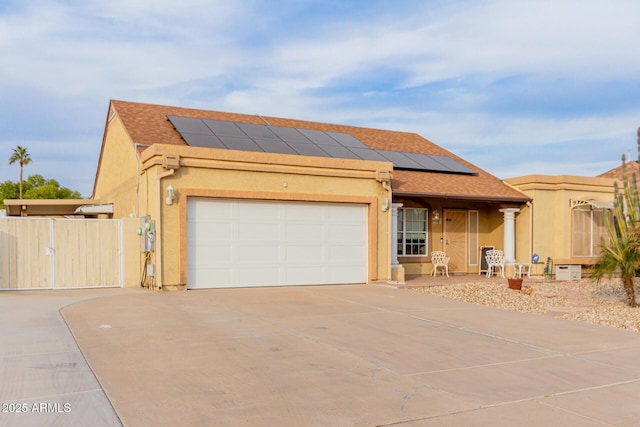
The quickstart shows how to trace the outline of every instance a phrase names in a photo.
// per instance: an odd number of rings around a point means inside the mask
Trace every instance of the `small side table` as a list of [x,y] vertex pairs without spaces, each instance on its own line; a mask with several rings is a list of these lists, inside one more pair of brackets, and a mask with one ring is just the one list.
[[531,263],[516,263],[515,266],[517,273],[517,277],[521,279],[526,272],[527,277],[530,278],[531,267]]

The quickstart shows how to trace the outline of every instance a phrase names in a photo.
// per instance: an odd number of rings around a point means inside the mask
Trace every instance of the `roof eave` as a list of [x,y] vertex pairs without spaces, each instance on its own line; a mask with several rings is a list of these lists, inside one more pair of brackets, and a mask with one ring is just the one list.
[[428,193],[405,192],[396,191],[392,192],[394,196],[433,198],[452,199],[473,201],[494,202],[498,202],[519,203],[523,204],[532,200],[531,198],[525,198],[502,196],[484,196],[470,195],[450,194]]

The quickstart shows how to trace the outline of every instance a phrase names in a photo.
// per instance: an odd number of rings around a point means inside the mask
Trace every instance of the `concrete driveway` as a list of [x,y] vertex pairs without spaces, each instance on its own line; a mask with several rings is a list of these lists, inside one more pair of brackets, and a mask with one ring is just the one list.
[[117,426],[122,424],[83,356],[59,311],[61,307],[87,299],[93,299],[126,292],[121,289],[88,289],[82,290],[30,291],[0,291],[0,426]]
[[625,331],[466,304],[389,287],[372,285],[241,289],[159,293],[138,290],[8,291],[0,294],[0,426],[60,425],[91,426],[224,425],[333,426],[562,425],[573,426],[636,425],[640,412],[636,397],[640,394],[640,334]]
[[637,425],[640,414],[640,334],[626,331],[467,304],[385,286],[335,286],[205,290],[169,293],[136,292],[82,301],[61,310],[89,364],[125,426],[189,425],[248,426],[458,426],[462,425],[579,426]]

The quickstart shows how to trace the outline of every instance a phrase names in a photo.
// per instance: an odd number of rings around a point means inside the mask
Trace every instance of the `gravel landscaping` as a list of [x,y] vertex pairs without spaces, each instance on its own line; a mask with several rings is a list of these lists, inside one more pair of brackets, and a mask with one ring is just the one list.
[[[547,315],[565,319],[631,330],[640,332],[640,308],[631,308],[624,303],[624,293],[621,282],[615,279],[605,280],[598,284],[589,279],[567,282],[536,279],[525,279],[522,290],[513,290],[508,288],[506,280],[501,283],[482,283],[472,282],[409,288],[413,291],[431,294],[466,302],[479,304],[504,309]],[[636,282],[636,293],[640,292],[638,284]]]

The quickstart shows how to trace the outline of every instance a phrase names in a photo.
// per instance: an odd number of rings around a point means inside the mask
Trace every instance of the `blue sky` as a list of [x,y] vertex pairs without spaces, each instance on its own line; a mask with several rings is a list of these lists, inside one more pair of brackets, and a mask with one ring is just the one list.
[[620,156],[630,148],[636,160],[636,131],[640,123],[640,2],[620,0],[488,0],[412,1],[198,0],[3,0],[0,4],[0,160],[0,181],[17,180],[19,167],[7,165],[14,146],[26,145],[34,161],[25,168],[25,176],[39,173],[87,196],[91,195],[109,100],[117,99],[416,132],[501,178],[537,173],[594,176],[620,165]]

